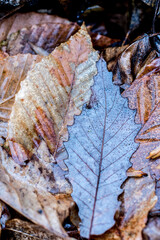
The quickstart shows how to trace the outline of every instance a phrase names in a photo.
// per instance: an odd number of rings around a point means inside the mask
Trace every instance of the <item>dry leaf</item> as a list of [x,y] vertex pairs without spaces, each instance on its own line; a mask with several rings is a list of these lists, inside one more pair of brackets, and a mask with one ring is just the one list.
[[8,221],[4,230],[3,231],[3,235],[4,235],[6,240],[12,239],[21,240],[38,240],[36,239],[43,240],[61,240],[64,238],[58,237],[41,227],[32,223],[18,219],[11,219],[13,220]]
[[128,169],[127,172],[127,176],[130,177],[139,177],[137,178],[141,177],[140,178],[144,176],[147,176],[147,174],[140,170],[137,170],[132,167]]
[[7,35],[8,36],[13,33],[15,33],[22,29],[23,28],[28,28],[32,26],[37,24],[50,23],[59,23],[66,24],[70,23],[70,21],[63,18],[61,18],[57,16],[39,13],[31,12],[27,13],[17,13],[1,22],[0,27],[0,42],[7,39]]
[[45,143],[46,142],[42,142],[39,148],[38,153],[39,158],[35,160],[28,163],[26,167],[22,167],[15,163],[11,157],[0,147],[0,198],[6,203],[36,224],[40,225],[47,229],[58,236],[63,237],[67,235],[61,225],[65,219],[69,216],[69,209],[75,206],[70,196],[72,190],[69,184],[64,177],[64,172],[55,164],[51,163],[52,159]]
[[109,71],[113,71],[114,68],[117,62],[118,57],[122,54],[122,52],[130,45],[123,45],[125,46],[115,47],[110,47],[106,48],[106,50],[104,52],[104,59],[105,59],[107,63],[107,67]]
[[[141,78],[136,79],[132,85],[128,89],[124,91],[123,96],[128,97],[129,103],[130,108],[137,109],[136,122],[142,123],[142,127],[136,138],[136,142],[140,143],[139,148],[133,156],[131,160],[133,164],[133,168],[144,172],[148,174],[148,176],[141,179],[129,179],[124,187],[124,203],[123,208],[125,212],[121,224],[120,228],[124,239],[131,239],[130,235],[133,236],[133,239],[142,239],[142,231],[147,221],[148,212],[151,210],[154,205],[157,206],[159,205],[154,203],[156,203],[155,188],[156,186],[156,196],[157,194],[157,187],[155,183],[158,179],[159,181],[160,171],[158,167],[160,163],[159,157],[156,161],[150,161],[147,157],[153,150],[159,146],[159,121],[160,123],[159,114],[159,78],[158,74],[159,70],[159,59],[156,59],[148,65],[143,69],[139,75]],[[130,196],[132,191],[133,197]],[[134,201],[134,208],[132,203],[133,203]],[[130,198],[132,201],[129,201]]]
[[[156,51],[151,52],[153,50],[150,43],[150,37],[147,35],[142,36],[144,37],[139,38],[133,42],[130,46],[125,47],[117,48],[117,54],[116,51],[114,56],[119,58],[114,58],[112,54],[110,53],[113,49],[106,49],[105,56],[106,61],[110,64],[111,64],[110,69],[112,70],[113,74],[113,79],[114,83],[120,85],[124,84],[130,86],[137,76],[139,72],[143,67],[145,65],[152,61],[157,55]],[[116,55],[121,51],[123,52],[118,56]]]
[[110,45],[121,40],[116,39],[113,39],[106,36],[102,35],[98,33],[89,32],[89,33],[91,37],[94,48],[100,50],[104,49]]
[[35,63],[39,62],[42,58],[39,56],[34,56],[29,54],[23,55],[19,55],[11,57],[6,55],[2,52],[0,52],[0,145],[2,145],[4,141],[4,140],[7,136],[7,132],[8,122],[10,115],[12,106],[14,102],[14,98],[20,87],[20,82],[25,79],[26,76],[29,70],[32,68]]
[[142,178],[129,178],[125,184],[123,188],[124,190],[123,203],[121,208],[123,209],[123,216],[122,216],[119,228],[122,236],[124,240],[142,240],[142,231],[146,224],[149,211],[153,208],[157,201],[157,197],[155,194],[155,181],[152,177],[150,173],[149,160],[146,160],[146,156],[148,153],[151,147],[153,147],[154,143],[152,143],[152,146],[147,143],[141,143],[137,151],[132,155],[131,161],[135,169],[139,169],[144,172],[148,174],[148,175]]
[[65,23],[65,20],[62,24],[62,18],[59,24],[58,21],[60,18],[58,16],[56,21],[56,16],[53,22],[45,22],[40,24],[24,27],[13,33],[7,36],[7,38],[4,43],[3,41],[1,44],[1,49],[6,52],[10,55],[15,55],[19,53],[27,53],[36,54],[35,50],[33,46],[41,48],[47,52],[50,53],[54,50],[54,48],[61,44],[63,42],[67,41],[70,37],[72,35],[79,30],[79,26],[75,23]]
[[135,109],[137,109],[137,114],[135,120],[138,124],[139,123],[145,124],[147,121],[149,117],[155,108],[157,103],[159,102],[159,80],[160,62],[160,58],[158,58],[154,60],[149,64],[145,66],[145,67],[139,76],[133,83],[130,88],[127,89],[123,94],[123,96],[128,98],[129,100],[129,104],[130,108]]
[[82,112],[81,116],[77,117],[73,126],[69,128],[69,132],[70,136],[69,141],[64,143],[70,158],[65,161],[69,169],[69,179],[72,184],[73,188],[72,196],[79,208],[79,215],[82,222],[80,225],[80,232],[82,237],[89,238],[93,235],[98,235],[103,233],[114,225],[115,222],[114,217],[116,211],[119,207],[120,203],[118,200],[118,196],[122,193],[121,185],[126,178],[126,171],[130,165],[129,159],[138,146],[134,141],[135,137],[141,126],[134,123],[134,118],[135,112],[129,109],[128,106],[127,100],[120,96],[119,87],[113,85],[112,80],[112,74],[107,71],[104,60],[101,59],[97,65],[98,73],[95,79],[95,83],[92,89],[93,93],[90,109],[84,108]]
[[[62,226],[63,221],[69,216],[69,210],[75,206],[70,196],[72,190],[70,185],[64,176],[67,172],[61,169],[53,157],[53,150],[60,146],[61,138],[67,139],[67,135],[66,128],[67,124],[72,124],[74,114],[80,114],[82,105],[89,100],[91,94],[90,87],[93,83],[93,76],[97,73],[96,64],[99,55],[93,50],[90,38],[86,31],[84,25],[78,33],[73,36],[67,43],[63,44],[59,47],[48,57],[44,58],[41,62],[36,64],[22,83],[14,104],[12,110],[9,130],[15,130],[8,135],[13,136],[15,141],[11,141],[13,138],[9,139],[11,151],[14,161],[2,147],[0,150],[0,198],[9,205],[25,216],[33,222],[42,226],[58,236],[63,237],[67,236]],[[35,143],[39,143],[32,150],[31,155],[33,156],[32,161],[30,161],[23,167],[16,163],[24,164],[25,156],[26,152],[23,152],[26,140]],[[65,167],[61,162],[63,155],[63,148],[61,148],[59,164]],[[32,138],[35,134],[38,138],[36,139]],[[7,144],[5,146],[8,152]],[[26,114],[30,114],[31,118]],[[57,143],[54,137],[56,137]]]
[[8,141],[12,156],[16,162],[23,164],[26,160],[31,158],[35,152],[40,141],[44,139],[50,151],[55,154],[58,147],[62,147],[62,140],[67,140],[67,133],[66,126],[72,124],[74,114],[78,115],[81,111],[82,105],[89,100],[90,94],[91,94],[90,87],[93,83],[93,77],[96,73],[97,69],[95,64],[98,58],[97,53],[93,50],[90,38],[84,26],[66,43],[62,44],[49,56],[45,58],[32,69],[27,76],[27,77],[21,84],[21,88],[16,97],[15,104],[13,105],[12,112],[10,117],[8,135]]
[[[32,13],[29,17],[33,18],[33,25],[29,20],[25,21],[24,25],[16,26],[17,20],[13,24],[13,26],[4,40],[0,42],[0,46],[2,50],[6,52],[10,55],[15,55],[19,53],[26,53],[37,54],[37,48],[41,49],[41,53],[43,50],[43,55],[47,53],[51,53],[54,49],[56,47],[61,43],[67,41],[71,35],[78,31],[80,27],[76,23],[67,21],[66,19],[61,18],[57,16],[52,16],[42,15],[39,23],[34,17],[40,18],[40,15]],[[97,33],[90,31],[90,26],[88,26],[88,30],[91,37],[94,48],[101,49],[105,48],[115,42],[120,41],[117,39],[112,39],[106,36],[101,35]],[[19,21],[24,21],[23,18],[26,20],[26,16],[23,14],[19,14],[21,15],[16,15]],[[9,20],[5,20],[7,26]],[[2,28],[6,25],[3,23]],[[13,21],[13,17],[11,17],[11,21]],[[15,32],[14,29],[18,29]],[[28,16],[28,13],[26,15]]]

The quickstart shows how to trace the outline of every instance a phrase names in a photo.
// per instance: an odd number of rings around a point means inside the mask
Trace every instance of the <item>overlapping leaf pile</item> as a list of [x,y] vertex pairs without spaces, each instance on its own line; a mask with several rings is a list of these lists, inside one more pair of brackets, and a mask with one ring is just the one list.
[[[149,34],[137,39],[132,44],[114,48],[108,48],[105,53],[105,58],[108,63],[108,67],[113,73],[109,73],[102,57],[98,62],[98,53],[93,49],[90,37],[84,24],[81,28],[76,24],[57,17],[32,13],[11,16],[0,28],[1,48],[8,53],[1,52],[0,57],[0,166],[0,199],[34,223],[29,222],[25,219],[11,219],[6,224],[6,233],[17,239],[23,239],[23,235],[37,239],[69,239],[68,235],[63,226],[66,220],[74,223],[75,236],[71,230],[69,235],[78,238],[116,240],[142,240],[142,232],[148,237],[155,226],[154,218],[149,217],[149,223],[146,227],[149,210],[151,216],[156,215],[159,210],[160,193],[159,188],[160,165],[159,128],[160,124],[159,109],[159,70],[160,62],[157,51],[153,50]],[[2,219],[5,207],[4,203],[0,203],[0,211]],[[112,82],[112,75],[114,83],[120,85],[124,91],[121,96],[119,86],[115,86]],[[78,204],[79,212],[79,218],[74,204]],[[156,157],[155,161],[149,159]],[[126,181],[127,175],[127,169],[129,177]],[[39,55],[48,55],[44,57]]]
[[[122,93],[123,97],[127,97],[129,101],[129,107],[137,111],[135,119],[136,123],[141,123],[142,127],[136,138],[136,142],[141,144],[132,157],[131,161],[133,165],[133,170],[140,170],[148,176],[140,179],[131,178],[124,184],[123,189],[124,189],[123,202],[124,215],[121,218],[120,230],[122,235],[125,239],[142,239],[141,231],[145,226],[149,210],[151,210],[151,215],[157,216],[156,215],[159,210],[159,172],[158,168],[159,162],[159,87],[159,62],[158,53],[151,48],[149,36],[144,36],[143,38],[135,42],[130,46],[122,49],[122,52],[115,61],[112,70],[114,75],[113,78],[115,82],[123,87],[125,85],[126,90]],[[154,203],[154,193],[156,187],[157,203],[153,209]],[[106,50],[107,60],[110,60],[110,53],[111,49]],[[153,228],[157,222],[151,219],[152,223],[148,227]],[[132,202],[128,200],[131,196],[136,205],[132,206]],[[151,160],[152,157],[157,159],[155,161]],[[124,62],[125,60],[128,64],[124,66]],[[139,62],[135,66],[135,60]],[[153,230],[147,229],[148,233]],[[131,237],[129,233],[132,233],[132,238]]]

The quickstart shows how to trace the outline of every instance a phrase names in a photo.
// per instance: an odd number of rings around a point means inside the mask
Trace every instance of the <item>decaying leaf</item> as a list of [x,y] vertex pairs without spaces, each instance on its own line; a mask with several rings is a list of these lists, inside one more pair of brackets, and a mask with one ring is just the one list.
[[64,175],[64,171],[59,167],[55,164],[52,163],[52,158],[46,146],[45,142],[41,142],[41,144],[38,150],[38,158],[35,160],[28,163],[26,167],[22,167],[18,164],[15,163],[11,157],[10,158],[4,149],[0,148],[0,198],[6,203],[36,224],[40,225],[47,229],[58,236],[63,237],[67,235],[62,226],[64,219],[69,216],[69,209],[73,207],[74,204],[70,196],[71,190],[69,183],[65,180]]
[[29,72],[25,80],[21,84],[21,88],[16,96],[15,104],[13,105],[9,123],[8,136],[8,143],[13,157],[16,162],[22,164],[33,156],[41,139],[44,139],[51,153],[55,153],[58,147],[62,147],[62,140],[67,140],[67,131],[66,126],[72,124],[74,114],[78,115],[81,111],[82,105],[89,100],[91,94],[90,87],[93,83],[93,76],[97,73],[96,62],[98,58],[98,54],[93,50],[90,38],[84,26],[82,28],[66,43],[62,44],[51,53],[48,57],[43,58],[41,62],[36,64],[34,68]]
[[[82,105],[89,100],[91,94],[90,87],[93,83],[93,76],[97,73],[96,62],[98,59],[98,55],[92,48],[91,40],[84,26],[83,25],[79,32],[72,37],[67,43],[63,44],[54,51],[50,56],[43,58],[41,62],[37,63],[22,82],[14,104],[12,110],[9,129],[15,130],[9,133],[9,136],[15,135],[9,141],[10,151],[5,143],[5,149],[0,147],[0,198],[9,205],[36,224],[40,225],[61,238],[68,237],[62,226],[63,221],[69,216],[69,210],[75,206],[70,195],[72,190],[70,185],[64,176],[67,172],[61,169],[60,166],[67,168],[61,163],[63,154],[63,150],[61,147],[59,165],[56,162],[52,153],[62,142],[61,137],[67,138],[66,126],[73,123],[73,115],[81,112]],[[29,161],[24,167],[24,161],[29,150],[24,151],[26,142],[28,143],[31,139],[32,161]],[[20,64],[21,72],[26,72]],[[15,86],[11,84],[10,88],[15,90]],[[11,151],[13,159],[8,153]],[[12,67],[11,73],[16,70]],[[39,144],[32,148],[34,143]],[[20,79],[21,75],[16,76]],[[34,139],[33,136],[39,137]],[[16,116],[17,120],[13,120]],[[10,57],[12,62],[13,57]]]
[[[126,86],[130,86],[137,76],[137,75],[142,68],[147,64],[157,57],[157,55],[156,51],[153,51],[153,50],[150,43],[150,39],[149,35],[144,35],[143,37],[139,38],[133,42],[130,46],[118,48],[116,52],[115,50],[115,55],[111,54],[112,49],[106,49],[105,53],[105,57],[106,61],[110,63],[110,61],[114,60],[110,68],[112,70],[113,74],[113,79],[114,83],[120,85],[125,84]],[[121,51],[123,52],[115,59],[119,53]]]
[[160,59],[158,58],[157,58],[147,65],[139,75],[139,76],[133,83],[130,88],[127,89],[123,94],[123,96],[128,97],[129,101],[129,107],[133,109],[137,109],[137,113],[135,119],[137,123],[140,123],[145,124],[148,120],[151,114],[159,101],[159,76],[158,74],[160,70]]
[[146,224],[149,211],[153,208],[157,201],[157,197],[155,194],[155,181],[152,177],[150,173],[150,166],[149,168],[150,162],[146,158],[147,155],[154,143],[152,143],[152,146],[147,143],[141,143],[137,151],[133,155],[131,159],[134,168],[143,171],[148,175],[141,178],[129,178],[126,182],[123,187],[124,192],[123,199],[123,203],[121,208],[123,209],[123,216],[120,218],[121,220],[119,227],[122,236],[124,240],[142,240],[142,231]]
[[20,82],[25,79],[26,76],[28,72],[33,66],[34,64],[38,62],[42,59],[40,56],[30,55],[31,54],[13,56],[13,57],[8,56],[2,52],[0,52],[0,144],[2,145],[4,141],[4,140],[7,136],[7,132],[8,122],[10,115],[12,106],[14,102],[14,98],[20,87]]
[[125,46],[115,47],[109,47],[105,50],[104,55],[104,57],[107,62],[107,67],[109,71],[113,71],[114,68],[117,62],[118,57],[122,54],[121,53],[130,45],[123,45]]
[[81,232],[81,236],[88,238],[93,235],[98,235],[103,233],[114,225],[115,222],[114,217],[116,211],[119,207],[120,203],[117,199],[119,194],[122,193],[121,185],[126,177],[126,171],[130,165],[129,160],[132,154],[136,149],[138,145],[134,141],[134,139],[140,127],[140,126],[134,123],[134,118],[135,112],[128,108],[127,100],[120,96],[119,87],[113,85],[112,80],[112,74],[107,71],[105,62],[102,58],[97,65],[98,73],[95,79],[95,83],[92,89],[92,99],[90,109],[84,108],[81,115],[75,119],[75,124],[69,128],[70,140],[64,144],[69,154],[69,158],[66,162],[69,169],[69,179],[73,186],[73,191],[72,196],[79,208],[79,215],[82,222],[80,226]]
[[[124,186],[124,201],[123,205],[124,213],[120,228],[125,239],[132,239],[130,236],[133,236],[133,239],[138,239],[142,239],[142,231],[147,221],[148,212],[151,210],[154,205],[158,207],[158,204],[155,205],[157,198],[155,195],[155,187],[156,189],[156,194],[159,199],[159,195],[157,195],[157,185],[154,184],[159,181],[160,173],[159,167],[160,162],[160,158],[157,158],[154,162],[147,158],[150,153],[159,146],[159,79],[159,59],[154,59],[150,64],[146,65],[139,75],[140,78],[137,78],[128,89],[123,92],[123,96],[129,98],[129,104],[130,108],[138,110],[135,118],[136,122],[141,123],[142,127],[138,134],[136,138],[136,142],[141,143],[137,151],[132,157],[131,161],[134,169],[142,171],[149,175],[140,179],[136,179],[130,178]],[[132,199],[132,202],[127,200]],[[130,195],[133,194],[133,197]],[[134,203],[134,208],[133,205],[133,201]]]
[[[55,16],[55,21],[49,22],[50,23],[46,22],[40,24],[24,27],[13,33],[9,35],[5,41],[1,43],[1,49],[6,52],[10,55],[15,55],[19,53],[29,53],[34,54],[36,53],[34,47],[33,49],[33,45],[37,47],[41,48],[47,52],[50,53],[54,50],[54,48],[61,44],[63,42],[67,41],[70,37],[72,35],[79,30],[79,26],[75,23],[66,23],[62,23],[62,20],[58,23]],[[56,18],[60,19],[59,17]]]
[[41,227],[32,223],[18,219],[13,219],[9,221],[8,221],[4,230],[3,233],[6,239],[26,240],[31,240],[31,239],[35,240],[39,239],[40,240],[61,240],[64,238],[58,237]]
[[128,177],[135,177],[139,178],[140,176],[140,178],[144,176],[147,176],[147,174],[140,170],[137,170],[132,167],[128,169],[127,174]]
[[49,23],[58,23],[67,24],[71,22],[68,20],[57,16],[45,14],[41,14],[33,12],[28,12],[30,13],[18,13],[6,19],[0,23],[0,42],[7,39],[8,36],[11,36],[9,35],[17,32],[23,28],[29,28],[34,25],[38,24]]

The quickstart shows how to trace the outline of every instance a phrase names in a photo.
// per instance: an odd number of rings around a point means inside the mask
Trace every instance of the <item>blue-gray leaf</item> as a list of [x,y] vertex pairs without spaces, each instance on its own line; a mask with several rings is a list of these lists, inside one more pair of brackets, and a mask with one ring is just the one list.
[[115,222],[114,217],[116,211],[119,207],[120,203],[118,200],[118,196],[122,193],[121,185],[126,178],[126,171],[130,165],[129,159],[139,145],[133,142],[141,126],[134,122],[135,111],[129,109],[127,99],[121,97],[118,86],[115,86],[112,82],[112,74],[107,71],[105,60],[100,59],[97,65],[98,73],[95,78],[95,82],[92,88],[93,94],[91,104],[92,105],[91,109],[84,107],[81,115],[76,117],[74,125],[68,128],[70,137],[68,142],[64,143],[70,157],[65,162],[69,169],[69,179],[73,187],[72,197],[79,207],[79,215],[81,219],[80,233],[82,237],[89,238],[93,235],[97,235],[102,234],[113,226]]

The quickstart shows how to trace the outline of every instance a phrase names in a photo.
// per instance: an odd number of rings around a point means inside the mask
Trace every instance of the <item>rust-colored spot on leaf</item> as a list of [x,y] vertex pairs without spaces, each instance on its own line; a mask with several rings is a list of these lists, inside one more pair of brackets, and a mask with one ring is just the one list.
[[9,141],[9,145],[12,156],[15,162],[21,165],[25,165],[25,160],[26,162],[29,158],[29,154],[24,147],[20,144],[13,141]]
[[48,147],[52,153],[54,152],[56,145],[57,141],[56,140],[56,133],[55,133],[53,120],[49,119],[45,113],[44,110],[39,107],[39,108],[36,109],[36,113],[37,123],[35,125],[37,133],[46,141]]

